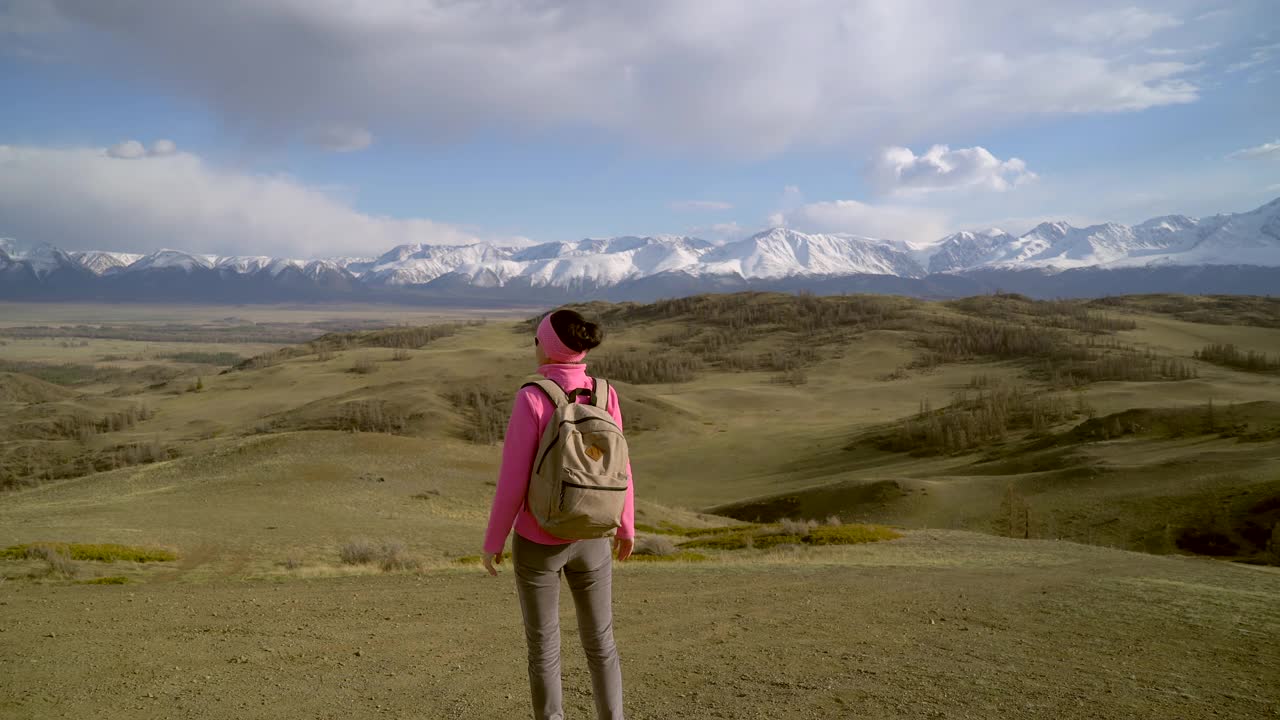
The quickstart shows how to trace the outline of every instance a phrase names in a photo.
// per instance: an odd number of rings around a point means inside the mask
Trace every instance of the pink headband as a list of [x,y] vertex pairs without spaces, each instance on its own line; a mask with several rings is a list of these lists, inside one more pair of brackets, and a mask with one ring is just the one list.
[[539,344],[547,358],[557,363],[580,363],[586,356],[586,351],[574,352],[565,345],[556,333],[552,326],[550,318],[553,313],[548,313],[542,320],[538,327],[536,334]]

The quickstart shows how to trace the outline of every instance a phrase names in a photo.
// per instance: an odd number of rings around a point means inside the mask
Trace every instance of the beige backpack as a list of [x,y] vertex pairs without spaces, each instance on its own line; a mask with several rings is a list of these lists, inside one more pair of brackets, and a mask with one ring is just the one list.
[[[580,389],[568,394],[554,381],[544,379],[526,384],[540,389],[555,406],[555,411],[542,436],[534,462],[526,499],[528,508],[542,529],[557,537],[568,539],[593,539],[613,536],[619,528],[629,479],[627,472],[629,456],[627,444],[621,429],[608,412],[609,386],[604,379],[593,378],[595,391]],[[579,394],[590,396],[587,403],[575,402]]]

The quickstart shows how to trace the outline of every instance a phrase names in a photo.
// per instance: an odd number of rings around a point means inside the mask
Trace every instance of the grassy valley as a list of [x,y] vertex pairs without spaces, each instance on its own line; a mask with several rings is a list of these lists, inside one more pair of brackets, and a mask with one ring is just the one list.
[[[582,307],[607,327],[607,343],[591,357],[592,370],[616,382],[633,452],[643,559],[619,565],[619,633],[641,717],[821,716],[870,711],[882,717],[928,717],[927,676],[959,693],[962,677],[977,677],[987,689],[964,696],[976,716],[1099,717],[1087,708],[1064,710],[1063,699],[1095,682],[1081,669],[1119,646],[1071,646],[1079,668],[1053,683],[998,668],[1064,641],[1072,624],[1088,623],[1106,642],[1150,644],[1144,658],[1105,682],[1117,692],[1103,717],[1143,715],[1258,717],[1280,709],[1273,683],[1231,685],[1208,658],[1240,668],[1246,656],[1279,673],[1280,618],[1272,601],[1280,585],[1280,304],[1261,298],[1151,296],[1057,303],[999,294],[938,303],[898,297],[745,294]],[[245,698],[315,709],[348,702],[354,716],[407,711],[404,691],[448,717],[506,716],[524,707],[515,610],[506,580],[488,585],[475,566],[512,393],[532,370],[531,311],[446,314],[372,307],[344,311],[138,308],[82,317],[74,308],[11,305],[0,333],[0,526],[0,618],[34,664],[0,694],[0,707],[20,717],[40,717],[61,678],[78,713],[104,702],[111,716],[181,707],[192,717],[243,715]],[[108,635],[138,627],[131,601],[155,610],[158,639],[128,649],[130,656],[166,658],[123,699],[56,662],[68,652],[109,668]],[[492,661],[510,665],[510,697],[468,701],[466,670]],[[200,677],[247,683],[254,668],[270,669],[279,685],[255,685],[240,699],[213,700]],[[251,634],[179,657],[187,632],[225,632],[233,623]],[[56,629],[76,606],[124,619],[120,630],[70,623],[70,641]],[[1212,649],[1198,673],[1176,680],[1179,647],[1196,642]],[[665,624],[683,597],[710,602],[700,622]],[[450,647],[447,627],[481,624],[477,648]],[[319,678],[339,678],[314,699],[284,689]],[[683,677],[684,704],[658,697],[672,677]],[[351,678],[376,688],[377,702],[360,701]],[[1179,622],[1188,635],[1163,637],[1160,628]],[[835,625],[825,642],[811,623]]]

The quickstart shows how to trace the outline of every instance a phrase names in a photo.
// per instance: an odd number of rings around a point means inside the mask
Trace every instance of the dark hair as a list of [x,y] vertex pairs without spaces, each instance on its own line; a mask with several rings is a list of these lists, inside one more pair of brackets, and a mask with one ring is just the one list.
[[566,347],[575,352],[581,352],[590,350],[600,345],[604,338],[604,330],[600,325],[588,321],[576,311],[564,309],[551,313],[550,320],[552,328]]

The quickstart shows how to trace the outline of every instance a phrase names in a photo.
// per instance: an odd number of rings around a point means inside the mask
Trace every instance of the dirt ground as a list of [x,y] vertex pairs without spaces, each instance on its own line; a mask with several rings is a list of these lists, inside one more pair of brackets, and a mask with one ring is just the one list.
[[[1250,718],[1280,717],[1280,572],[1200,559],[1151,556],[1060,542],[1010,540],[960,532],[920,531],[896,541],[856,547],[763,552],[723,562],[673,565],[622,565],[615,576],[615,631],[623,658],[628,718]],[[0,586],[0,717],[14,718],[529,718],[523,641],[509,568],[496,580],[473,568],[429,572],[284,581],[159,582],[109,587],[8,581]],[[566,591],[563,619],[566,708],[570,718],[592,717],[588,682]]]

